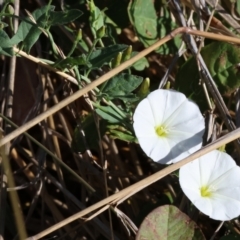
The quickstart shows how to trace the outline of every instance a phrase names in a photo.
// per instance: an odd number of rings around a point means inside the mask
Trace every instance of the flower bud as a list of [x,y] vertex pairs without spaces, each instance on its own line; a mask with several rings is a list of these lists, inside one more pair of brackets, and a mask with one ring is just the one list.
[[128,48],[124,50],[122,57],[122,62],[126,61],[126,60],[130,59],[132,51],[132,46],[130,46],[132,45],[128,46]]
[[115,58],[113,60],[112,58],[111,64],[112,68],[114,68],[120,65],[122,57],[122,52],[119,52]]
[[137,95],[141,98],[145,98],[149,93],[150,84],[150,80],[149,78],[145,78],[142,83],[138,91]]
[[102,39],[100,38],[104,37],[106,29],[105,25],[104,27],[103,25],[102,27],[98,29],[96,35],[98,39]]
[[82,40],[82,29],[79,29],[78,31],[76,40],[78,41]]
[[14,10],[13,6],[9,4],[7,7],[6,12],[12,14],[14,14]]

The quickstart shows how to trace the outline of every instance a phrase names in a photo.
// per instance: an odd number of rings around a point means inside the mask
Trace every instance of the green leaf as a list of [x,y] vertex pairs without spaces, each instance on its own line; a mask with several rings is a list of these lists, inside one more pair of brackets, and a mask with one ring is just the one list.
[[103,14],[99,8],[97,7],[95,7],[95,8],[92,20],[92,27],[93,27],[95,31],[99,30],[100,28],[104,26],[104,18]]
[[[94,119],[92,115],[90,114],[82,121],[81,125],[85,135],[83,135],[79,127],[76,127],[74,130],[73,138],[71,146],[73,151],[82,153],[86,151],[87,147],[94,150],[98,150],[99,148],[99,140],[97,128]],[[106,130],[106,126],[104,121],[100,121],[100,128],[99,130],[102,137],[105,134]]]
[[0,54],[8,56],[10,56],[10,57],[14,55],[13,51],[12,49],[13,45],[9,37],[5,31],[0,29]]
[[[146,58],[144,57],[142,58],[133,64],[132,66],[135,70],[140,71],[144,70],[146,67],[149,67],[149,64]],[[132,52],[131,57],[135,56],[138,52]]]
[[29,17],[25,18],[26,21],[22,21],[19,27],[17,33],[13,36],[12,40],[11,38],[13,44],[17,44],[22,41],[23,41],[23,45],[25,52],[29,52],[34,43],[38,40],[39,37],[42,32],[39,28],[45,28],[47,21],[47,14],[48,10],[53,10],[55,6],[45,6],[41,8],[36,10],[32,13],[32,15],[36,22],[36,24],[32,24],[28,22],[32,22],[31,21]]
[[101,89],[101,93],[106,95],[110,98],[122,98],[120,97],[126,98],[126,96],[131,96],[130,93],[134,90],[142,83],[143,79],[142,77],[136,76],[126,73],[120,73],[112,78],[107,82],[105,84]]
[[[178,26],[172,21],[170,13],[166,5],[161,4],[157,7],[159,7],[158,11],[162,14],[158,17],[154,6],[154,1],[150,0],[134,0],[129,2],[128,12],[131,22],[134,27],[139,39],[144,45],[146,47],[150,46],[166,35],[168,33]],[[172,41],[162,46],[158,49],[156,51],[162,54],[167,54],[175,52],[179,47],[182,41],[180,37],[175,37]]]
[[96,111],[99,116],[101,116],[101,118],[109,122],[110,123],[121,123],[123,121],[123,117],[116,112],[111,106],[102,106],[98,105],[97,107],[96,105]]
[[[234,90],[240,86],[240,48],[239,46],[226,43],[222,42],[213,42],[202,49],[201,54],[208,68],[210,73],[214,80],[221,94],[231,94]],[[207,107],[206,98],[204,94],[202,86],[199,83],[200,75],[199,77],[198,69],[195,58],[190,58],[180,69],[177,74],[175,84],[175,89],[182,92],[193,100],[203,109]]]
[[140,40],[144,45],[146,47],[150,46],[151,45],[157,41],[158,37],[157,15],[154,6],[154,2],[151,0],[135,0],[130,2],[128,9],[129,17],[133,25],[134,26]]
[[48,22],[49,26],[58,25],[62,25],[73,21],[78,18],[83,14],[82,11],[75,9],[71,9],[73,10],[67,10],[63,12],[64,11],[58,12],[50,11],[49,14],[49,18]]
[[128,46],[123,44],[115,44],[117,45],[112,45],[104,48],[98,49],[93,51],[89,58],[89,61],[92,65],[92,69],[99,68],[106,64],[109,64],[114,57],[120,52],[124,51]]
[[110,99],[120,99],[122,100],[130,103],[131,102],[135,102],[139,100],[140,99],[136,94],[130,93],[126,95],[111,95],[113,96],[108,95],[107,98]]
[[170,240],[189,239],[200,240],[204,240],[205,238],[200,229],[186,214],[182,213],[179,209],[174,206],[170,205],[166,205],[157,208],[154,210],[145,218],[140,227],[135,240],[145,239],[150,240],[163,239]]
[[143,221],[149,213],[158,207],[165,205],[171,204],[170,200],[169,202],[169,197],[165,193],[169,191],[165,189],[164,192],[164,194],[159,194],[157,198],[156,202],[149,201],[144,204],[139,211],[135,218],[136,218],[135,222],[137,226],[140,226]]
[[80,55],[82,56],[74,57],[69,57],[58,61],[53,65],[56,67],[64,69],[64,68],[69,67],[67,68],[72,68],[73,66],[84,65],[82,66],[87,66],[88,68],[92,65],[87,61],[86,56],[85,54]]
[[[159,38],[163,38],[164,37],[172,31],[178,27],[178,26],[171,18],[171,14],[167,7],[166,6],[162,6],[161,11],[163,12],[163,16],[158,18],[158,22]],[[178,36],[175,37],[170,41],[165,44],[163,44],[160,48],[155,51],[159,53],[159,54],[163,54],[166,55],[172,53],[176,54],[174,53],[180,48],[182,41],[181,36],[176,35]]]
[[123,141],[130,142],[137,142],[136,137],[132,135],[133,134],[129,131],[122,131],[114,129],[113,129],[108,132],[110,132],[110,136],[115,139],[119,139]]
[[97,30],[104,26],[104,15],[102,11],[95,5],[93,0],[89,0],[91,1],[88,1],[88,5],[90,10],[90,16],[89,20],[92,30],[95,40],[97,36],[96,37]]

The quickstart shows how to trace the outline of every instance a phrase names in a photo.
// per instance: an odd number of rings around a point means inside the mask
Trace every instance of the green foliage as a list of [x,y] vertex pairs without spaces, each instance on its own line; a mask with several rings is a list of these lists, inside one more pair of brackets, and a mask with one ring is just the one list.
[[[132,131],[127,130],[129,119],[125,114],[122,114],[113,107],[111,106],[102,106],[97,103],[93,103],[97,113],[101,118],[99,125],[99,131],[101,136],[107,133],[114,139],[118,139],[129,142],[135,142],[136,140],[135,136],[132,135]],[[73,137],[72,146],[73,151],[78,152],[86,152],[86,146],[93,150],[98,150],[99,144],[99,140],[97,128],[96,123],[92,114],[89,114],[81,123],[81,128],[78,127],[75,128]],[[80,129],[84,130],[84,135],[82,132]]]
[[132,134],[132,132],[127,130],[120,127],[118,129],[117,127],[114,129],[109,129],[109,135],[114,139],[118,139],[128,142],[137,142],[136,138]]
[[[0,29],[0,54],[10,57],[14,56],[13,45],[29,53],[36,42],[41,44],[41,54],[50,58],[41,60],[58,70],[70,74],[78,79],[78,88],[80,89],[138,53],[131,49],[142,49],[153,44],[177,27],[164,1],[140,0],[123,1],[115,0],[90,0],[68,1],[61,1],[63,11],[55,11],[55,6],[50,5],[50,0],[48,5],[27,13],[28,17],[22,18],[23,10],[20,16],[14,16],[13,8],[7,9],[8,1],[1,10]],[[138,102],[147,96],[150,90],[150,81],[147,77],[147,71],[139,73],[149,67],[148,59],[144,57],[122,72],[113,77],[98,88],[93,89],[89,96],[90,105],[93,106],[92,112],[80,120],[79,126],[74,129],[73,138],[71,145],[72,151],[84,153],[88,148],[99,153],[99,146],[101,138],[106,134],[112,138],[128,142],[137,142],[132,126],[132,116]],[[140,228],[136,239],[205,239],[198,226],[176,207],[164,204],[172,204],[175,200],[169,192],[165,192],[158,201],[151,201],[143,206],[149,209],[141,209],[137,221],[141,221],[147,212],[160,205],[166,205],[156,209],[146,217]],[[240,48],[235,45],[218,42],[214,42],[203,48],[201,53],[213,78],[222,94],[229,94],[240,86]],[[175,88],[190,97],[204,110],[206,107],[206,102],[202,87],[199,84],[199,77],[198,69],[195,59],[191,58],[180,68],[176,78]],[[121,44],[119,35],[124,28],[129,27],[130,22],[141,44],[140,48],[136,43],[133,47],[125,44]],[[160,47],[156,52],[164,55],[176,53],[182,41],[180,37],[175,37],[172,41]],[[6,228],[14,237],[17,231],[13,220],[12,211],[6,204]],[[19,18],[20,24],[15,35],[12,26],[14,17]],[[228,231],[229,235],[219,238],[223,240],[232,239],[239,239],[238,235]],[[240,14],[240,1],[235,1],[235,12]],[[87,205],[94,202],[97,195],[90,199],[89,194]],[[109,180],[110,193],[113,176],[111,171]],[[24,214],[30,209],[26,204]],[[77,21],[79,17],[84,18],[82,22]],[[160,197],[155,193],[153,200]],[[74,121],[71,117],[69,125]],[[150,174],[143,168],[145,174]],[[141,77],[133,74],[138,74],[146,78]],[[77,87],[71,89],[76,91]],[[113,169],[110,165],[109,171]],[[46,166],[50,169],[50,164]]]
[[199,228],[186,214],[182,213],[179,209],[174,206],[169,205],[165,205],[157,208],[150,213],[144,220],[139,229],[135,240],[146,239],[150,240],[161,239],[167,239],[172,240],[185,239],[204,240],[205,238]]
[[122,116],[118,113],[110,106],[102,106],[98,105],[96,111],[101,118],[105,120],[109,123],[118,124],[122,122],[124,121],[122,120],[124,120]]
[[19,27],[17,32],[12,39],[13,44],[19,44],[17,43],[23,42],[23,49],[28,52],[29,52],[34,43],[37,41],[43,30],[47,25],[47,23],[48,11],[53,10],[54,10],[54,6],[45,6],[41,8],[36,10],[32,13],[32,15],[33,19],[31,21],[30,17],[25,18],[21,23]]
[[[158,24],[159,36],[157,37],[161,38],[165,37],[168,33],[172,31],[179,26],[171,19],[171,17],[170,13],[167,8],[163,6],[162,8],[163,14],[163,16],[158,18]],[[182,41],[180,36],[176,36],[171,41],[166,44],[162,45],[157,52],[161,54],[165,54],[174,53],[180,48]]]
[[162,193],[158,198],[157,202],[154,202],[154,203],[151,201],[146,202],[141,208],[136,218],[135,222],[137,226],[140,226],[143,221],[147,216],[147,215],[155,209],[159,207],[164,205],[168,205],[171,204],[170,200],[168,196],[168,192],[166,191],[165,190],[163,195]]
[[157,15],[155,10],[154,5],[152,0],[135,0],[130,2],[129,7],[129,17],[132,23],[135,27],[137,33],[140,40],[146,47],[151,45],[157,41],[158,37]]
[[26,17],[21,23],[19,27],[17,32],[12,39],[12,43],[15,44],[19,44],[17,43],[23,42],[23,49],[28,52],[29,52],[31,48],[38,39],[40,35],[44,32],[46,35],[46,29],[54,25],[60,24],[65,24],[72,21],[76,19],[82,15],[82,12],[78,10],[71,10],[63,12],[55,12],[53,11],[55,7],[53,6],[45,6],[39,9],[38,9],[33,12],[31,17]]
[[129,129],[129,118],[126,114],[121,113],[111,106],[103,106],[95,104],[94,104],[96,108],[96,113],[100,116],[102,120],[105,120],[107,130],[107,134],[111,136],[114,139],[119,139],[128,142],[136,142],[136,138],[134,137],[132,133],[132,128],[131,130],[127,130],[128,127]]
[[13,45],[9,37],[5,31],[0,29],[0,54],[2,54],[8,56],[13,56],[13,51],[12,49]]
[[[177,26],[172,20],[169,12],[166,7],[162,3],[161,10],[163,12],[162,16],[158,17],[154,5],[154,1],[150,0],[134,0],[129,3],[128,12],[130,20],[134,27],[140,41],[147,47],[153,44],[168,33],[173,30]],[[156,51],[162,54],[167,54],[172,53],[177,50],[181,43],[181,39],[177,36],[172,43],[165,44]]]
[[[132,66],[135,70],[140,71],[144,70],[145,68],[149,67],[149,65],[148,60],[144,57],[142,58],[133,64]],[[133,52],[132,55],[132,57],[136,55],[137,53],[138,52]]]
[[56,67],[63,69],[67,67],[71,68],[71,67],[80,65],[85,66],[85,68],[93,70],[96,69],[103,67],[104,65],[108,65],[112,62],[111,61],[119,52],[124,51],[127,47],[127,45],[121,44],[115,44],[117,45],[113,45],[103,48],[99,48],[95,50],[94,49],[88,58],[85,53],[80,56],[72,57],[68,57],[64,59],[59,60],[53,65]]
[[82,56],[74,57],[70,57],[63,59],[57,61],[54,65],[56,67],[61,69],[68,68],[66,67],[70,68],[74,66],[78,66],[81,65],[89,67],[91,67],[91,64],[88,62],[85,54],[80,55]]
[[101,93],[102,95],[106,95],[108,99],[119,98],[117,99],[128,100],[134,100],[139,99],[131,92],[134,90],[142,83],[143,79],[142,77],[136,76],[126,73],[121,73],[115,76],[107,82],[103,86],[101,89]]
[[[20,18],[21,21],[16,33],[11,39],[3,29],[9,25],[2,21],[0,33],[0,53],[9,56],[13,56],[13,46],[15,45],[28,53],[37,41],[42,41],[49,42],[52,49],[50,55],[53,59],[47,59],[45,62],[62,71],[74,72],[80,83],[82,81],[90,82],[89,76],[93,71],[96,76],[96,71],[103,67],[114,68],[136,54],[138,52],[132,52],[132,47],[124,44],[116,44],[116,34],[114,40],[114,34],[110,36],[110,40],[111,44],[104,45],[102,38],[106,38],[108,34],[106,30],[109,23],[114,28],[119,28],[110,18],[91,0],[88,1],[89,13],[89,23],[94,37],[92,46],[90,48],[81,34],[81,29],[76,35],[76,29],[72,30],[65,24],[75,21],[84,13],[77,9],[72,9],[68,6],[62,11],[55,11],[55,7],[49,4],[38,9],[32,12],[27,12],[28,17]],[[142,82],[143,78],[131,74],[131,67],[126,72],[117,75],[101,86],[100,89],[94,89],[99,102],[93,104],[97,113],[101,119],[100,124],[100,129],[101,135],[108,133],[111,137],[133,142],[136,140],[131,125],[131,117],[134,109],[139,98],[134,92]],[[91,114],[82,121],[82,128],[85,132],[85,136],[88,146],[92,149],[97,149],[98,145],[97,130]],[[68,54],[64,51],[64,47],[60,46],[60,52],[57,48],[57,42],[59,37],[58,24],[71,34],[75,33],[75,39],[68,48]],[[74,132],[72,147],[76,151],[84,152],[86,148],[82,134],[77,127]],[[142,58],[132,66],[135,70],[142,71],[148,64],[146,58]],[[8,9],[6,4],[2,11],[2,15]],[[78,47],[84,48],[83,52],[79,53]],[[46,38],[40,39],[42,32]],[[103,97],[107,101],[102,102]],[[63,43],[67,38],[64,36]],[[118,100],[117,105],[114,101]],[[124,12],[127,13],[127,7]],[[79,88],[83,87],[79,85]]]
[[[54,36],[50,30],[51,26],[63,25],[69,22],[74,21],[82,15],[82,12],[76,9],[68,9],[64,11],[56,12],[54,6],[49,5],[36,10],[21,22],[17,32],[11,40],[10,47],[14,44],[18,44],[22,42],[23,49],[29,52],[31,48],[39,38],[43,32],[50,41],[56,59],[52,66],[63,71],[73,70],[78,78],[79,82],[83,79],[89,83],[88,75],[92,72],[105,66],[114,68],[138,52],[132,52],[132,47],[123,44],[103,45],[102,38],[106,37],[105,24],[108,19],[103,11],[98,8],[92,0],[88,2],[90,18],[89,19],[90,26],[94,38],[92,47],[89,49],[85,48],[86,53],[77,54],[77,50],[78,46],[86,45],[83,38],[77,35],[74,43],[73,43],[68,55],[64,58],[59,56],[59,52],[57,51]],[[134,103],[140,98],[132,92],[141,84],[143,78],[131,74],[130,68],[127,73],[122,73],[114,77],[101,86],[100,90],[95,90],[99,101],[93,104],[97,113],[101,119],[101,123],[107,127],[105,130],[101,129],[101,133],[107,133],[114,138],[121,139],[125,141],[135,141],[130,124],[130,117],[135,107]],[[91,115],[82,121],[82,127],[86,133],[87,142],[89,142],[89,147],[93,149],[97,149],[98,139],[94,140],[90,137],[96,135],[96,129],[92,126],[95,124]],[[74,150],[85,151],[85,147],[81,139],[83,138],[78,129],[75,129],[74,138],[72,145]],[[133,65],[133,68],[140,71],[149,65],[146,58],[143,58]],[[101,101],[103,97],[107,99],[109,106],[102,105]],[[123,101],[117,107],[114,103],[115,99]],[[127,108],[128,114],[123,113],[127,110],[123,108]],[[2,36],[7,38],[6,34]],[[78,149],[77,145],[81,145]]]
[[102,48],[97,49],[92,52],[89,58],[89,62],[90,62],[92,66],[91,69],[101,68],[104,65],[109,64],[114,57],[120,52],[124,51],[128,46],[123,44],[115,44],[117,45],[113,45]]
[[48,25],[51,26],[58,25],[62,25],[73,21],[80,17],[83,13],[80,10],[74,9],[70,10],[64,11],[58,12],[50,11],[49,14]]
[[97,31],[104,26],[104,15],[102,11],[94,4],[93,0],[89,0],[91,1],[88,1],[88,5],[90,10],[90,16],[89,20],[91,25],[92,32],[94,36],[94,38],[97,38]]
[[[208,68],[210,73],[214,80],[221,94],[228,94],[234,91],[238,87],[240,86],[240,70],[239,66],[240,58],[240,50],[239,46],[234,45],[222,42],[213,42],[202,49],[201,54]],[[186,94],[186,96],[192,98],[203,110],[206,106],[206,99],[204,95],[203,89],[199,81],[200,78],[198,69],[197,64],[194,58],[190,58],[180,69],[176,77],[176,89]]]

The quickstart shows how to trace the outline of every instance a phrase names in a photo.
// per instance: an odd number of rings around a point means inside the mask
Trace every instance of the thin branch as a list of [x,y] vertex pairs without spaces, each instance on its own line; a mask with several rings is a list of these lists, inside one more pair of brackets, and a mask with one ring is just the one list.
[[[222,41],[240,44],[240,39],[232,37],[219,35],[217,34],[199,31],[186,27],[181,27],[176,29],[166,36],[151,46],[145,49],[133,57],[107,73],[89,84],[84,88],[79,90],[72,95],[65,99],[60,102],[45,112],[39,115],[22,126],[12,132],[0,140],[0,146],[5,144],[21,134],[40,122],[52,114],[56,113],[58,111],[85,94],[106,81],[133,64],[140,59],[156,49],[176,36],[176,35],[184,33],[189,33],[189,34]],[[76,79],[51,67],[49,68],[49,65],[38,60],[37,63],[48,68],[53,70],[53,71],[62,76],[65,75],[68,80],[71,79],[77,80]],[[18,51],[18,49],[13,49]]]
[[143,189],[175,171],[186,164],[214,150],[225,144],[226,144],[240,137],[240,129],[237,129],[220,138],[214,142],[206,146],[198,151],[178,162],[174,164],[169,166],[162,170],[126,188],[121,191],[114,194],[109,197],[104,199],[81,211],[58,223],[39,233],[34,236],[28,238],[25,240],[36,240],[41,238],[72,222],[88,214],[101,208],[106,208],[106,206],[110,204],[110,205],[117,204],[119,200],[123,198],[127,199]]

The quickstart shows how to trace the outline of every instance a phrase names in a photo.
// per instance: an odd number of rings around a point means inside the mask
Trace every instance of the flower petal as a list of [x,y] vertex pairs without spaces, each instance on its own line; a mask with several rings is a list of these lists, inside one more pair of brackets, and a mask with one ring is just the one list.
[[[235,161],[226,153],[218,151],[214,151],[216,152],[216,157],[214,157],[212,153],[212,156],[211,156],[213,160],[210,164],[212,164],[211,168],[213,168],[213,170],[209,177],[208,184],[215,185],[217,186],[219,184],[223,186],[224,182],[229,181],[233,184],[235,181],[234,177],[236,176],[235,170],[237,170]],[[204,163],[209,165],[209,160],[208,163],[205,159],[206,163]],[[212,162],[216,161],[215,162],[215,163]],[[214,167],[213,165],[214,163]]]
[[[178,107],[175,111],[173,111],[171,115],[167,118],[164,120],[172,127],[170,128],[182,129],[182,131],[187,132],[185,131],[192,133],[194,129],[196,133],[197,132],[198,132],[204,128],[205,124],[204,125],[204,120],[200,111],[197,105],[193,102],[187,99],[185,99]],[[196,123],[200,123],[197,126]],[[186,131],[189,130],[191,131]]]
[[170,132],[168,136],[170,147],[171,145],[172,151],[171,149],[172,155],[172,162],[176,162],[180,160],[201,148],[202,138],[205,129],[205,125],[204,120],[196,104],[186,99],[172,115],[167,119],[167,123],[170,124],[169,129]]
[[[170,163],[178,161],[201,148],[202,138],[204,131],[204,120],[197,105],[187,99],[184,94],[171,90],[158,89],[148,95],[148,97],[140,102],[136,109],[133,117],[134,123],[133,125],[135,133],[144,152],[155,161],[159,161],[159,163]],[[159,137],[156,132],[156,128],[162,126],[166,131],[166,135],[162,137]],[[154,137],[154,133],[159,138],[158,142]],[[163,149],[167,146],[167,149]],[[145,136],[146,140],[143,139]],[[150,138],[155,140],[150,140]]]
[[137,138],[142,137],[146,137],[153,136],[158,137],[155,130],[154,125],[150,125],[148,119],[137,116],[139,115],[137,113],[135,117],[140,117],[138,119],[139,120],[135,121],[133,125],[135,133],[137,137]]
[[186,99],[185,95],[176,91],[172,90],[167,90],[159,89],[150,93],[147,97],[148,100],[151,106],[152,112],[155,120],[155,124],[158,125],[165,123],[165,119],[169,118],[172,114]]
[[227,221],[237,217],[240,215],[240,201],[235,199],[222,196],[215,195],[211,198],[212,212],[209,213],[206,209],[205,210],[203,205],[202,210],[199,207],[199,211],[200,210],[207,215],[208,215],[213,219],[223,221]]
[[[192,191],[198,192],[198,197],[199,195],[199,188],[201,184],[201,174],[199,166],[199,162],[198,159],[194,161],[187,164],[180,168],[179,175],[179,179],[180,185],[182,189],[188,189]],[[185,192],[184,190],[184,193],[188,196]]]
[[[147,125],[152,126],[154,129],[155,125],[155,122],[153,113],[152,108],[148,99],[146,98],[140,102],[135,110],[133,117],[134,123],[134,124],[139,121],[144,120],[146,124]],[[134,129],[137,134],[140,131]]]
[[230,198],[238,199],[240,202],[240,185],[239,181],[240,177],[240,166],[239,168],[236,164],[234,167],[224,173],[217,179],[210,184],[214,190],[215,189],[216,189],[215,194],[216,194]]
[[138,138],[138,140],[143,150],[146,154],[148,156],[155,161],[159,161],[162,157],[163,158],[170,153],[170,147],[168,143],[165,138],[161,138],[156,135],[153,137],[142,137]]
[[[240,215],[240,167],[238,167],[232,158],[226,153],[215,150],[180,168],[179,176],[180,186],[185,194],[200,211],[214,219],[224,221],[232,219]],[[206,186],[209,192],[209,196],[201,196],[201,188]]]
[[202,145],[202,136],[204,132],[204,130],[203,130],[193,135],[187,133],[173,132],[169,133],[168,137],[168,141],[171,149],[171,155],[167,156],[163,159],[159,163],[167,162],[168,164],[173,162],[174,163],[181,160],[196,151],[200,149]]

